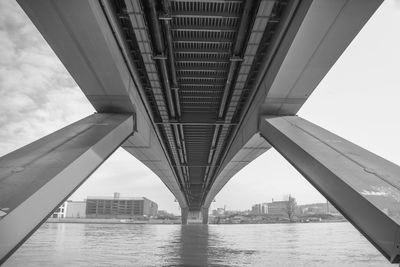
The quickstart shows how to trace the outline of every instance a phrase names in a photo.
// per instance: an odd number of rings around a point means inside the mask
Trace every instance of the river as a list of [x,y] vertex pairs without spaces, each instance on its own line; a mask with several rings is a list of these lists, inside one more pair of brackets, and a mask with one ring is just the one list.
[[115,224],[102,224],[46,223],[22,246],[3,266],[150,266],[308,266],[372,266],[392,266],[350,223],[271,224],[257,225],[149,225]]

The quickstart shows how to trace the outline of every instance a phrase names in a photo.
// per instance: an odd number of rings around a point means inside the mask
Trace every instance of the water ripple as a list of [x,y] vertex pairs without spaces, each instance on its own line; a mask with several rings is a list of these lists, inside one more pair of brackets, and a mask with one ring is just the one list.
[[184,226],[176,225],[85,224],[45,224],[6,262],[4,266],[162,266],[323,266],[361,266],[365,267],[380,266],[393,266],[348,223],[316,223],[314,224],[279,224],[257,225],[188,225]]

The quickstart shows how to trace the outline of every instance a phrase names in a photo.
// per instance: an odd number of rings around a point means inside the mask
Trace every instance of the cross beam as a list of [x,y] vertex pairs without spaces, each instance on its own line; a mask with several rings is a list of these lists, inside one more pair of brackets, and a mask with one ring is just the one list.
[[261,117],[259,128],[262,136],[279,152],[323,195],[387,258],[391,263],[400,263],[400,167],[322,128],[296,116],[286,116],[282,117]]
[[134,125],[133,115],[115,114],[93,114],[58,131],[0,158],[0,266],[53,212],[133,133]]

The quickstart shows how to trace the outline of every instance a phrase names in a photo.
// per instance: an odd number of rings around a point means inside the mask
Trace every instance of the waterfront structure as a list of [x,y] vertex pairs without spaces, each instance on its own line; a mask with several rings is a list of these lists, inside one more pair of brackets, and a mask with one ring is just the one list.
[[261,213],[260,210],[260,204],[256,204],[252,206],[251,210],[252,214],[257,215],[255,214],[259,214]]
[[175,215],[164,210],[158,210],[157,213],[157,218],[160,219],[176,219],[176,216]]
[[268,203],[263,203],[261,204],[257,204],[253,205],[251,210],[252,214],[257,215],[269,214],[268,213],[269,210]]
[[61,219],[66,217],[66,204],[65,202],[60,206],[58,207],[50,217],[56,219]]
[[251,214],[256,215],[267,215],[279,217],[288,217],[288,208],[290,205],[290,201],[295,201],[295,199],[290,197],[290,199],[286,201],[276,201],[272,200],[272,202],[268,203],[256,204],[252,206],[251,210]]
[[260,155],[273,147],[280,153],[314,186],[391,262],[400,262],[400,219],[398,202],[400,167],[343,139],[295,115],[322,79],[379,6],[383,0],[275,0],[235,1],[181,0],[108,0],[91,1],[79,0],[17,0],[68,70],[97,112],[81,120],[5,156],[0,159],[0,263],[5,261],[68,196],[120,146],[141,161],[159,176],[178,201],[182,212],[182,222],[186,223],[190,212],[190,218],[200,218],[207,224],[209,207],[216,195],[234,174]]
[[144,217],[157,216],[158,206],[155,202],[143,197],[132,197],[120,198],[118,193],[118,197],[114,196],[115,197],[87,197],[86,202],[86,218],[122,218],[127,219],[137,217]]
[[290,200],[285,200],[287,201],[275,201],[268,203],[267,202],[268,208],[268,215],[279,217],[288,217],[288,207],[290,204]]
[[327,203],[315,203],[311,204],[299,205],[298,208],[301,214],[304,215],[323,214],[333,214],[331,215],[339,214],[339,213],[335,207],[330,203],[329,202]]
[[213,209],[212,214],[214,216],[221,216],[225,215],[225,208],[218,208],[214,210]]
[[85,218],[86,216],[86,201],[77,201],[67,200],[69,201],[65,202],[66,206],[66,209],[65,218]]

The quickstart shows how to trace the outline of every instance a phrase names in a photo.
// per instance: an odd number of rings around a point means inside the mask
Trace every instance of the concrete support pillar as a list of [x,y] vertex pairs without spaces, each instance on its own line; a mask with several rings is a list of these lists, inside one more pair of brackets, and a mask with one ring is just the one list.
[[181,208],[181,219],[182,225],[186,225],[188,223],[188,219],[189,209],[187,208]]
[[0,265],[53,213],[86,179],[94,171],[133,133],[134,125],[133,115],[115,114],[94,114],[26,146],[0,158]]
[[271,118],[265,117],[261,119],[259,128],[262,136],[279,152],[322,194],[386,257],[391,263],[399,263],[400,256],[400,167],[346,140],[296,116],[286,116]]
[[202,223],[204,224],[208,224],[208,222],[209,208],[207,208],[203,207],[201,210],[202,219]]

